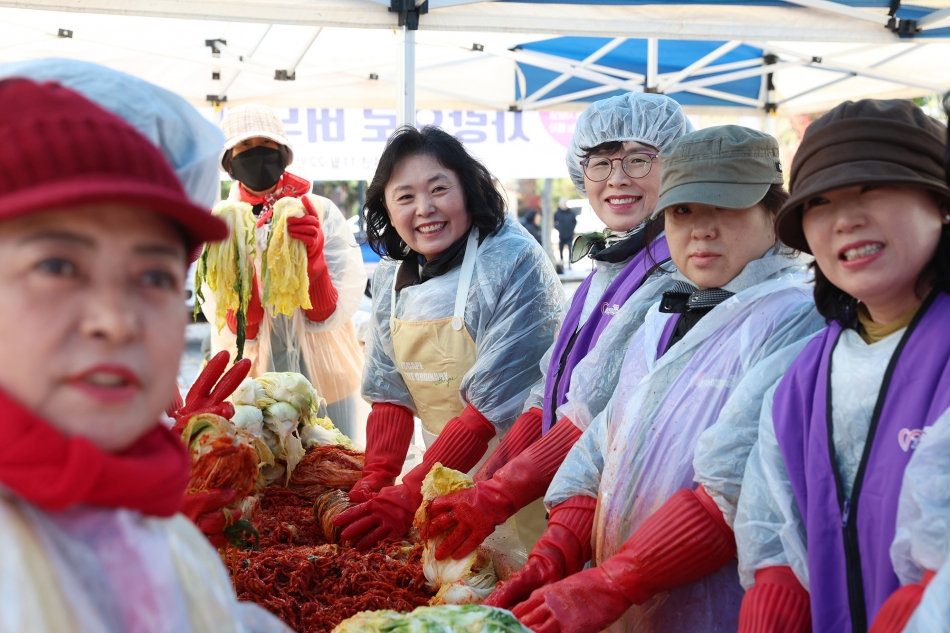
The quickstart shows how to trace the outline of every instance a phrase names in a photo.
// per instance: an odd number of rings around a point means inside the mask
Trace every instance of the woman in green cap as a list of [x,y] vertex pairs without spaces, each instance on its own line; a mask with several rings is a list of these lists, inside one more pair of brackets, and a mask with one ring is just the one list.
[[[651,311],[630,344],[613,399],[570,451],[544,499],[550,510],[579,497],[597,498],[597,510],[592,533],[574,534],[555,524],[548,529],[522,571],[489,598],[488,604],[517,604],[512,612],[536,633],[618,631],[736,632],[742,592],[737,573],[731,524],[746,457],[755,441],[755,423],[762,394],[790,364],[808,337],[823,326],[811,301],[805,265],[793,251],[776,242],[772,220],[786,198],[775,138],[743,127],[723,126],[687,134],[661,153],[663,172],[655,214],[664,213],[666,238],[675,267],[673,287]],[[551,542],[587,551],[575,560],[594,559],[590,570],[561,567],[555,575],[535,552]],[[542,586],[552,575],[563,580]]]

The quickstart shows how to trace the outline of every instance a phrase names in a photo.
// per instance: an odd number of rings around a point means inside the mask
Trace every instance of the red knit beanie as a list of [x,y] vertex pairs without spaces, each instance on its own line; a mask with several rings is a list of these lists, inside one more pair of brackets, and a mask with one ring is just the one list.
[[228,232],[226,224],[190,201],[161,152],[123,120],[76,93],[55,83],[38,83],[24,79],[0,80],[0,220],[39,212],[61,210],[103,203],[127,203],[151,210],[170,219],[183,230],[190,250],[204,242],[224,239]]

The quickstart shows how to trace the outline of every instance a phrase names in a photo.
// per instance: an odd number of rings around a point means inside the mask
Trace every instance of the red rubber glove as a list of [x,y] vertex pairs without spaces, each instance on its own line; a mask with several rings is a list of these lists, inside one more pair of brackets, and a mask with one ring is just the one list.
[[755,584],[745,595],[741,604],[738,629],[739,633],[810,633],[812,629],[809,594],[801,585],[789,566],[774,566],[755,571]]
[[358,503],[366,502],[377,494],[381,489],[392,485],[402,469],[414,431],[413,416],[409,410],[402,406],[386,403],[373,403],[372,408],[367,420],[367,447],[365,453],[365,462],[361,478],[348,493],[351,501]]
[[312,307],[304,312],[311,321],[322,322],[329,318],[335,310],[338,299],[338,293],[332,283],[324,253],[325,235],[321,225],[320,218],[315,209],[312,202],[306,195],[301,200],[307,213],[304,217],[287,219],[288,234],[293,238],[302,241],[307,248],[308,264],[309,294]]
[[550,432],[496,472],[490,480],[477,482],[475,487],[436,499],[431,504],[429,514],[430,521],[426,529],[427,534],[439,534],[448,530],[453,530],[437,548],[436,559],[443,560],[450,556],[458,560],[472,552],[502,523],[533,501],[543,496],[569,451],[583,433],[566,418],[553,427]]
[[479,469],[473,478],[475,482],[489,480],[497,470],[519,455],[532,444],[541,438],[542,424],[542,410],[534,407],[521,415],[493,453]]
[[487,449],[488,443],[495,433],[493,425],[472,406],[468,405],[459,418],[454,418],[448,423],[432,446],[426,451],[423,462],[404,475],[402,484],[383,489],[377,496],[362,504],[341,513],[332,522],[337,526],[347,526],[341,534],[341,542],[352,542],[357,549],[364,550],[370,548],[382,539],[403,536],[412,524],[415,512],[422,501],[421,488],[423,480],[430,470],[437,462],[448,468],[466,472],[474,467]]
[[229,397],[247,376],[251,367],[250,359],[239,360],[226,374],[224,372],[230,359],[228,352],[222,351],[213,357],[199,375],[186,396],[184,406],[170,415],[177,420],[172,430],[177,433],[183,432],[188,420],[195,415],[201,413],[213,413],[229,419],[234,415],[233,404],[223,401]]
[[500,583],[484,602],[486,606],[509,609],[528,598],[534,590],[579,572],[591,557],[592,548],[591,541],[596,502],[595,498],[578,495],[558,505],[551,511],[548,526],[532,550],[524,567],[505,582]]
[[520,621],[537,633],[568,631],[572,633],[596,633],[618,619],[634,604],[642,604],[655,595],[692,582],[720,568],[736,555],[735,539],[716,504],[701,487],[697,491],[681,490],[674,495],[655,513],[649,517],[623,545],[618,553],[597,566],[535,591],[528,600],[512,611]]
[[895,590],[882,606],[874,620],[868,633],[900,633],[904,628],[917,607],[927,586],[935,575],[935,571],[925,570],[920,583],[912,583]]
[[[260,324],[264,317],[264,310],[262,304],[257,276],[255,271],[252,281],[252,289],[245,318],[245,340],[252,340],[256,338],[259,332]],[[229,310],[226,315],[226,319],[229,330],[232,334],[237,335],[237,317],[234,310]]]
[[237,508],[229,508],[225,507],[237,498],[237,491],[230,489],[223,489],[219,488],[197,493],[186,494],[180,511],[191,519],[216,547],[222,547],[227,541],[227,536],[222,532],[241,518],[243,512]]
[[512,612],[521,623],[536,633],[597,633],[621,617],[631,604],[620,589],[614,585],[610,576],[602,567],[593,567],[536,590],[527,601],[513,608]]

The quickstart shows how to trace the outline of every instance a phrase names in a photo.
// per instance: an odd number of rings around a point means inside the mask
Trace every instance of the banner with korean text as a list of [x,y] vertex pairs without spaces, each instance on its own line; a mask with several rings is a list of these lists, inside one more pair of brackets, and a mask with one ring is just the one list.
[[[552,178],[567,177],[565,154],[573,134],[578,112],[437,111],[418,110],[416,126],[436,125],[459,138],[470,152],[481,160],[499,180],[531,178]],[[353,180],[371,180],[386,140],[396,128],[396,111],[372,109],[335,109],[277,108],[294,151],[295,159],[289,171],[316,181]]]

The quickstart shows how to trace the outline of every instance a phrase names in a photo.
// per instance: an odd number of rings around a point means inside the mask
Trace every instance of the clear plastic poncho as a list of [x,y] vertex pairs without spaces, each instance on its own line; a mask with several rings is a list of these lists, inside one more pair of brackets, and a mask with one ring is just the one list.
[[[563,289],[547,256],[534,239],[509,214],[498,234],[485,238],[478,249],[473,277],[465,307],[465,326],[476,344],[476,362],[460,381],[458,396],[465,405],[471,404],[493,424],[499,436],[503,436],[520,414],[530,390],[540,377],[539,360],[553,343],[563,312]],[[397,370],[390,326],[391,296],[394,275],[400,262],[384,259],[376,269],[373,282],[373,309],[370,338],[367,342],[362,394],[369,403],[384,402],[400,405],[416,412],[416,407],[403,379]],[[435,320],[452,316],[461,269],[457,267],[443,275],[403,289],[398,293],[395,317],[407,321]]]
[[662,299],[662,294],[670,289],[674,283],[671,272],[676,270],[671,262],[667,262],[663,271],[653,275],[627,300],[601,334],[594,348],[573,370],[566,402],[557,409],[557,419],[568,418],[579,430],[586,430],[598,414],[605,409],[613,394],[618,382],[625,355],[635,334],[643,324],[648,311]]
[[[583,327],[595,308],[599,307],[601,297],[607,289],[629,262],[627,261],[616,263],[601,261],[596,262],[589,290],[585,298],[578,327]],[[557,341],[555,340],[543,355],[539,364],[541,376],[532,388],[523,408],[525,412],[534,407],[543,410],[544,400],[544,389],[551,358]],[[568,304],[567,311],[579,297],[575,293]]]
[[565,158],[569,174],[578,192],[583,196],[587,197],[582,166],[580,162],[584,155],[584,148],[591,148],[608,141],[637,141],[661,150],[673,141],[693,130],[692,125],[676,101],[664,95],[639,92],[631,92],[598,101],[589,105],[577,120],[574,134]]
[[[748,589],[754,584],[755,570],[773,566],[790,566],[804,588],[809,589],[807,540],[804,522],[792,488],[774,428],[772,406],[780,376],[766,394],[759,417],[758,444],[749,457],[735,517],[735,527],[741,583]],[[837,471],[841,474],[845,495],[850,496],[864,450],[874,406],[889,361],[902,337],[901,330],[872,345],[866,345],[856,330],[844,330],[834,351],[832,376],[833,436]]]
[[[729,403],[731,398],[759,398],[769,385],[755,371],[759,363],[824,327],[814,311],[804,261],[781,254],[778,248],[749,264],[731,284],[738,292],[709,313],[659,359],[655,358],[665,324],[676,315],[660,313],[655,305],[630,344],[612,400],[573,447],[544,498],[549,508],[579,494],[598,498],[594,527],[594,563],[613,556],[638,527],[679,489],[694,488],[694,453],[702,433],[722,420],[723,410],[757,408],[756,402]],[[742,595],[734,562],[709,576],[631,608],[609,631],[651,630],[658,631],[735,632]],[[787,363],[791,363],[795,354],[787,353]]]
[[169,519],[146,517],[134,511],[79,507],[63,512],[47,513],[0,490],[0,620],[0,633],[290,633],[290,628],[253,603],[238,602],[227,571],[213,547],[190,521],[180,514]]
[[899,501],[895,539],[890,552],[895,571],[903,584],[918,582],[925,569],[938,572],[927,587],[922,599],[905,629],[905,633],[950,633],[950,525],[950,411],[946,411],[933,425],[926,429],[905,471]]
[[947,561],[927,587],[919,604],[904,629],[902,633],[950,633],[950,561]]
[[216,125],[206,119],[182,97],[139,78],[96,64],[78,60],[55,58],[47,58],[0,65],[0,79],[11,77],[23,77],[38,81],[53,81],[77,92],[125,120],[158,147],[171,165],[190,198],[195,202],[210,209],[218,199],[220,188],[220,168],[219,159],[224,137]]
[[950,409],[926,429],[905,470],[898,505],[896,532],[890,552],[895,571],[902,584],[918,582],[924,570],[937,571],[946,564],[950,550]]
[[[321,224],[325,234],[324,252],[331,280],[338,293],[337,310],[324,322],[312,322],[300,308],[291,318],[281,315],[274,318],[267,307],[257,338],[246,342],[245,357],[252,360],[251,378],[272,371],[292,371],[305,374],[320,395],[328,402],[332,422],[348,437],[354,437],[355,407],[363,360],[363,351],[356,337],[352,318],[357,310],[366,286],[366,275],[361,252],[341,211],[328,199],[308,194],[317,209],[324,208]],[[212,328],[212,355],[223,349],[230,351],[233,359],[236,352],[236,338],[226,326],[219,332]],[[270,225],[258,229],[257,241],[258,247],[256,266],[259,289],[261,281],[261,259]],[[206,287],[204,295],[207,299],[201,308],[210,322],[214,322],[215,307],[212,293]],[[236,200],[239,196],[236,183],[229,198]],[[333,408],[336,403],[344,403],[342,415]]]

